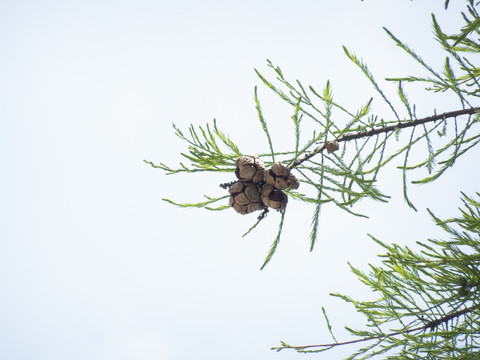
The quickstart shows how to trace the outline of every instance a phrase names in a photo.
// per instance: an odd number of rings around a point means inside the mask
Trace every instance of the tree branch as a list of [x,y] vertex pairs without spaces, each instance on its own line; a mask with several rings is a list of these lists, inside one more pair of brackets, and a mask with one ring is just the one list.
[[307,345],[301,346],[293,346],[287,345],[276,347],[270,348],[273,350],[280,351],[284,349],[292,349],[300,351],[310,348],[329,348],[342,345],[345,345],[374,340],[379,339],[393,337],[398,335],[420,331],[433,330],[440,325],[460,316],[470,313],[479,308],[480,308],[480,304],[472,306],[437,319],[431,321],[422,326],[417,327],[401,331],[394,332],[389,334],[375,336],[358,339],[349,341],[332,343],[328,344]]
[[[463,115],[471,115],[480,111],[480,107],[475,107],[473,108],[465,109],[443,113],[444,114],[430,116],[420,119],[410,121],[400,122],[394,125],[386,126],[370,130],[341,136],[335,141],[341,142],[368,137],[379,134],[393,131],[404,128],[412,127],[430,122],[432,122],[443,119],[452,118]],[[289,170],[299,165],[308,160],[317,154],[325,150],[328,145],[325,143],[305,155],[288,166]]]

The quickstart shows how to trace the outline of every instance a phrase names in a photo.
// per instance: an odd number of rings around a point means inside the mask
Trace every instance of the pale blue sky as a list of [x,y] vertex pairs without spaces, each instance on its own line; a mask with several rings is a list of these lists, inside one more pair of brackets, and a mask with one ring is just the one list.
[[[400,173],[385,174],[381,187],[393,196],[391,206],[363,202],[360,206],[372,216],[370,220],[357,220],[329,206],[323,207],[321,234],[316,250],[308,254],[308,236],[312,207],[293,203],[279,251],[265,271],[258,270],[277,231],[277,219],[273,213],[258,231],[246,238],[240,237],[255,219],[228,211],[220,213],[179,209],[160,201],[164,197],[193,202],[205,194],[220,195],[219,183],[231,180],[227,175],[167,176],[143,163],[143,159],[174,164],[183,148],[171,129],[172,121],[182,127],[216,121],[248,154],[266,150],[253,103],[253,88],[257,84],[267,119],[278,144],[291,130],[282,126],[291,114],[261,86],[252,68],[268,73],[265,60],[270,58],[288,76],[321,89],[329,78],[338,101],[352,108],[364,104],[373,93],[367,82],[342,53],[344,44],[365,60],[378,78],[419,71],[388,39],[381,27],[386,26],[420,52],[427,61],[442,63],[436,43],[431,38],[430,13],[435,10],[440,21],[453,26],[458,19],[455,5],[446,14],[439,0],[435,9],[421,1],[200,1],[0,1],[0,185],[0,356],[3,360],[110,359],[114,360],[255,359],[285,359],[306,358],[293,353],[269,351],[282,340],[297,344],[316,343],[330,340],[321,316],[321,305],[327,307],[340,339],[345,321],[359,321],[351,309],[327,295],[334,291],[369,296],[348,270],[347,261],[365,268],[380,249],[367,239],[367,231],[385,240],[404,242],[422,240],[433,231],[425,212],[427,205],[443,216],[452,216],[459,203],[459,191],[476,192],[474,172],[466,159],[457,163],[463,179],[452,173],[428,188],[411,188],[420,210],[416,215],[402,202]],[[439,101],[423,97],[417,115],[429,115],[433,108],[443,111],[451,110],[447,96]],[[441,190],[442,198],[430,196]]]

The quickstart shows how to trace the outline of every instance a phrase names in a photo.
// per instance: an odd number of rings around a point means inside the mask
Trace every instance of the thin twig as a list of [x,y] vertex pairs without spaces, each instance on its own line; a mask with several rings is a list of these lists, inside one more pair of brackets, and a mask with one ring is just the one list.
[[369,337],[348,341],[324,344],[297,346],[283,345],[285,346],[270,348],[278,351],[285,349],[303,350],[309,348],[325,348],[351,344],[385,338],[393,337],[398,335],[420,331],[433,330],[440,325],[460,316],[470,313],[479,308],[480,308],[480,304],[478,304],[458,311],[451,314],[429,322],[422,326],[417,327],[405,330],[395,332],[388,334]]
[[[475,108],[464,109],[431,116],[420,119],[410,121],[400,122],[394,125],[387,126],[374,129],[341,136],[341,137],[335,140],[338,142],[343,142],[355,139],[358,139],[375,135],[389,132],[404,128],[412,127],[430,122],[432,122],[443,119],[454,118],[458,116],[476,113],[480,111],[480,107],[473,107]],[[326,149],[327,144],[325,143],[305,155],[288,166],[289,170],[301,164]]]

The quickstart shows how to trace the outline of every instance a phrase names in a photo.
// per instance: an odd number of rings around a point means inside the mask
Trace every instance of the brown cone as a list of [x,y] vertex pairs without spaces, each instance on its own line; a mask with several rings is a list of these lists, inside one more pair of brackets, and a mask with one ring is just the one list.
[[265,167],[264,163],[258,156],[254,155],[243,155],[237,159],[236,164],[236,169],[235,173],[238,179],[245,182],[247,181],[251,181],[255,183],[260,183],[263,179],[263,175]]
[[229,205],[235,209],[238,213],[243,214],[247,214],[253,212],[257,210],[261,210],[263,207],[260,201],[261,199],[259,188],[257,184],[252,183],[236,182],[230,187],[229,192],[231,195],[229,199]]

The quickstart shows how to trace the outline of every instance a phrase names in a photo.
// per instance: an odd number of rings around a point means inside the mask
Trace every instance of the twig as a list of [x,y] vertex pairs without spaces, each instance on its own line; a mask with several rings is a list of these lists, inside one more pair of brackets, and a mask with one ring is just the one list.
[[285,346],[270,348],[273,350],[280,351],[284,349],[293,349],[299,351],[309,348],[331,348],[336,346],[345,345],[368,341],[384,338],[394,337],[398,335],[420,331],[433,330],[440,325],[460,316],[471,312],[479,308],[480,308],[480,304],[472,306],[451,314],[429,322],[422,326],[417,327],[405,330],[395,332],[388,334],[369,337],[348,341],[324,344],[297,346],[283,345]]
[[225,189],[229,188],[238,181],[236,180],[226,183],[223,183],[219,185],[221,188]]

